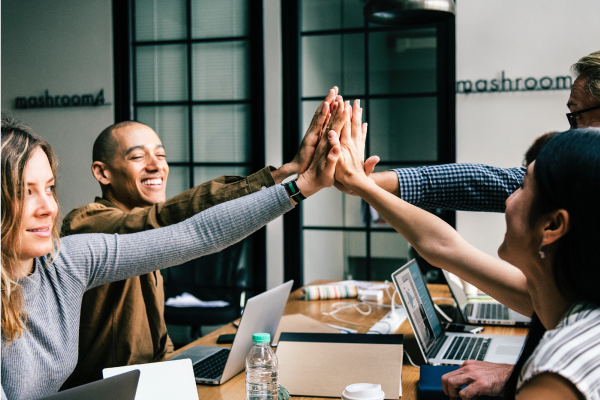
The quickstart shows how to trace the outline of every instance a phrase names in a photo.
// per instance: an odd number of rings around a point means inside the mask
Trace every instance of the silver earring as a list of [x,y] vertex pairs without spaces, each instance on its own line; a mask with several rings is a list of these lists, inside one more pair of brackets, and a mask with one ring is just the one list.
[[544,259],[545,257],[545,253],[543,249],[544,246],[542,245],[540,245],[540,249],[539,252],[540,258]]

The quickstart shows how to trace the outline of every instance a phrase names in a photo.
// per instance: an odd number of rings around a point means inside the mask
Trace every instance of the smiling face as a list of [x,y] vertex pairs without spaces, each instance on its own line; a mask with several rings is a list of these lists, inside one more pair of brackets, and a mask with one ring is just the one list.
[[505,213],[506,227],[506,231],[503,243],[500,246],[498,252],[499,257],[513,265],[520,267],[528,264],[539,259],[539,250],[542,239],[543,229],[540,223],[534,222],[533,225],[530,217],[535,198],[537,192],[537,188],[533,171],[535,160],[529,166],[521,187],[510,196],[506,201],[506,209]]
[[20,244],[19,255],[22,265],[30,265],[33,259],[50,253],[53,248],[52,230],[58,211],[58,206],[54,194],[54,176],[47,155],[41,148],[37,148],[33,153],[25,168],[25,194],[23,214],[20,233]]
[[136,207],[147,207],[166,200],[166,184],[169,171],[164,148],[157,134],[149,127],[143,124],[135,123],[115,130],[112,134],[117,144],[115,153],[111,161],[106,163],[107,187],[106,198],[119,204],[128,211]]

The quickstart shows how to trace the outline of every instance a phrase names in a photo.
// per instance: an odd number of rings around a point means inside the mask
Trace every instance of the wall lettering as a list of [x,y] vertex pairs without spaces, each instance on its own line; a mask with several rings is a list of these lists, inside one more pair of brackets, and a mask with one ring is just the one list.
[[502,70],[500,78],[490,80],[480,79],[474,82],[470,80],[461,80],[456,82],[456,93],[465,94],[480,93],[515,92],[522,91],[571,90],[572,80],[571,76],[559,76],[553,77],[545,76],[541,78],[528,77],[524,79],[520,78],[511,79],[506,77]]
[[50,95],[48,90],[45,90],[45,95],[41,96],[20,97],[16,97],[15,102],[15,108],[19,109],[40,108],[73,107],[91,106],[92,107],[106,105],[104,97],[104,92],[102,88],[95,97],[93,94],[73,95],[58,95],[54,96]]

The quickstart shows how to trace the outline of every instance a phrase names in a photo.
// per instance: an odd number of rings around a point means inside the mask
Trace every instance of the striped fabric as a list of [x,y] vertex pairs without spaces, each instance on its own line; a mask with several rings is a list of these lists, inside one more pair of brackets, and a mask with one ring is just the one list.
[[600,400],[600,306],[587,302],[574,303],[556,329],[547,332],[523,367],[517,386],[517,391],[529,380],[541,373],[549,372],[558,374],[573,383],[586,399],[595,400]]
[[308,286],[303,288],[303,292],[305,296],[305,300],[319,300],[328,299],[351,298],[355,298],[358,294],[357,287],[353,285],[314,285],[312,286]]
[[507,169],[478,164],[458,164],[457,163],[413,168],[393,169],[398,176],[401,198],[409,203],[422,208],[436,208],[448,210],[504,212],[506,199],[519,188],[525,174],[525,168],[521,167]]

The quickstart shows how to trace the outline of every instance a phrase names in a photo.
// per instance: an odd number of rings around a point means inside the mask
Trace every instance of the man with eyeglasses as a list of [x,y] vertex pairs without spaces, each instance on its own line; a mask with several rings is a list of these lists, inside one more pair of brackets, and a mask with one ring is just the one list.
[[[399,169],[376,173],[370,175],[379,186],[400,197],[411,204],[424,208],[436,208],[450,210],[496,212],[505,212],[505,200],[520,187],[526,171],[526,167],[508,168],[500,168],[479,164],[456,164],[451,164]],[[567,116],[571,129],[586,127],[600,127],[600,50],[579,59],[571,68],[578,75],[572,86],[567,105],[570,111]],[[443,376],[442,381],[446,393],[452,398],[472,399],[482,395],[501,396],[503,392],[505,383],[512,371],[513,365],[492,363],[469,360],[458,370]],[[343,192],[350,193],[345,187],[336,182],[336,187]],[[469,385],[461,390],[463,385]]]

